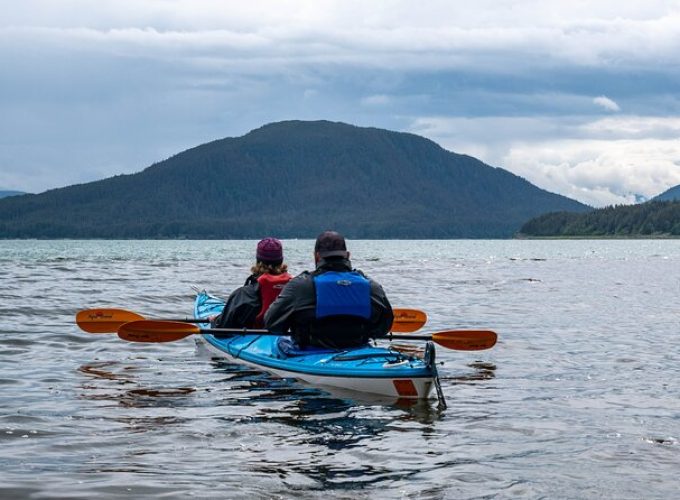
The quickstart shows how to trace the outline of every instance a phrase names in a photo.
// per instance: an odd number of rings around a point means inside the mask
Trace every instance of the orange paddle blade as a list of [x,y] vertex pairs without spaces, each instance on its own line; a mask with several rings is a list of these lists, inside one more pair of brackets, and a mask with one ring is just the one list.
[[417,309],[411,309],[395,308],[393,310],[394,318],[391,330],[393,332],[414,332],[421,328],[427,321],[427,316],[425,312]]
[[432,340],[436,343],[450,349],[471,351],[488,349],[494,346],[497,340],[497,333],[487,330],[453,330],[434,333],[432,335]]
[[76,316],[76,324],[83,330],[90,333],[112,333],[117,331],[119,327],[128,322],[141,320],[145,317],[130,311],[119,309],[107,309],[101,308],[99,309],[91,309],[78,312]]
[[193,334],[201,333],[201,329],[198,326],[183,322],[140,320],[123,324],[118,330],[118,335],[121,339],[133,342],[148,342],[153,343],[166,342],[170,342],[181,339]]

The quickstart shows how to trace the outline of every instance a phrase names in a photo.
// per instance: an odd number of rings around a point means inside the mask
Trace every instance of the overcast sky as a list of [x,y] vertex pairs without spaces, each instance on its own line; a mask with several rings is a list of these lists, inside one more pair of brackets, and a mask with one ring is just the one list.
[[508,169],[540,187],[595,206],[634,202],[637,196],[650,197],[680,183],[680,1],[485,0],[467,1],[358,1],[94,0],[0,1],[0,188],[35,192],[137,171],[190,147],[219,138],[239,136],[266,123],[289,119],[323,119],[411,132],[428,137],[449,150],[472,155],[489,164]]

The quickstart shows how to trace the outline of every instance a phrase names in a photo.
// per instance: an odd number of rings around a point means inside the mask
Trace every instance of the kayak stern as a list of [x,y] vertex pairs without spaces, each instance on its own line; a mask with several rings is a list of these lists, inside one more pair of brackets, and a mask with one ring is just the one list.
[[[333,388],[402,399],[427,399],[435,383],[436,371],[434,364],[389,348],[375,347],[369,345],[351,349],[304,351],[298,355],[288,355],[280,346],[281,340],[290,337],[265,335],[237,335],[229,336],[205,334],[197,336],[197,342],[203,344],[211,354],[268,372],[283,378],[294,378],[315,386]],[[195,307],[195,317],[203,317],[220,313],[224,304],[222,300],[203,292],[197,296]]]

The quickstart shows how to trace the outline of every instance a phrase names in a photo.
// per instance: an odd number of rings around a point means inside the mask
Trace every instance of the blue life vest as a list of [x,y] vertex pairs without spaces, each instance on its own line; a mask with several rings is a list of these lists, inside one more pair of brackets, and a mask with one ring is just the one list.
[[332,272],[324,273],[314,277],[316,292],[316,318],[320,319],[328,316],[343,315],[356,316],[369,319],[371,315],[370,282],[358,272]]

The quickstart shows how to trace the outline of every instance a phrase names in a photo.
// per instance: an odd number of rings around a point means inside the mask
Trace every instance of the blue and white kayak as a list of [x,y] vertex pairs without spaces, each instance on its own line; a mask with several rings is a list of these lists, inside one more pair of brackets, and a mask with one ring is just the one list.
[[[392,349],[368,345],[356,348],[337,350],[314,348],[302,350],[295,346],[289,336],[280,336],[249,334],[219,335],[204,334],[196,336],[197,342],[203,343],[212,354],[286,378],[295,378],[316,386],[342,389],[398,398],[424,399],[428,397],[437,377],[433,356],[426,356],[427,361]],[[196,297],[194,314],[198,319],[221,313],[225,301],[201,291]]]

